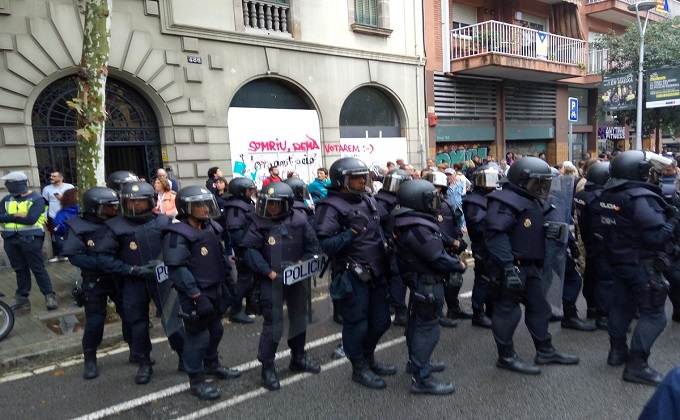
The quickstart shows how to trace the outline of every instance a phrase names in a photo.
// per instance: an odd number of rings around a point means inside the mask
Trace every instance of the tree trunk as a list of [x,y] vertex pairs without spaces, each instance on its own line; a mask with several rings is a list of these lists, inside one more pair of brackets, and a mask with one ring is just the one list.
[[108,71],[107,67],[110,45],[111,9],[111,0],[87,0],[86,6],[83,42],[83,50],[78,74],[79,82],[79,96],[68,103],[69,107],[77,112],[76,149],[76,158],[78,171],[77,180],[80,199],[85,191],[94,186],[105,185],[104,158],[104,140],[106,113],[105,104],[105,90]]

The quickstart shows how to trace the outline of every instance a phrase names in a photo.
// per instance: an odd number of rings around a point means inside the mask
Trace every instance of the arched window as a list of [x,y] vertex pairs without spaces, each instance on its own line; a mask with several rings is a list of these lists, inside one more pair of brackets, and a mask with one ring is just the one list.
[[397,112],[389,97],[378,89],[371,87],[361,87],[350,94],[343,104],[340,114],[340,136],[345,138],[358,137],[366,137],[366,131],[369,137],[402,137],[401,129]]
[[[106,89],[106,104],[107,116],[105,132],[105,168],[107,174],[117,170],[129,170],[149,179],[162,164],[158,123],[155,113],[147,101],[131,87],[120,81],[108,78]],[[54,171],[63,172],[67,181],[76,184],[77,176],[76,153],[76,112],[68,108],[66,103],[78,95],[77,78],[73,76],[55,81],[42,91],[36,100],[32,113],[32,126],[41,185],[49,184],[49,174]]]
[[254,108],[291,109],[314,109],[313,105],[306,99],[307,95],[294,86],[285,82],[277,80],[262,78],[248,83],[237,91],[229,107]]

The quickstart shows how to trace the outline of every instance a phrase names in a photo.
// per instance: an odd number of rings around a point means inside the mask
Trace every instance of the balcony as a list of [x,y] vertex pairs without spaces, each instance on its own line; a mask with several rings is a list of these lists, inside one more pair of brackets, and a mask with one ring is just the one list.
[[270,34],[285,35],[290,35],[290,15],[289,6],[286,1],[276,0],[265,1],[253,0],[242,0],[243,20],[246,31],[264,31]]
[[[610,22],[621,25],[628,26],[637,23],[636,13],[628,10],[627,7],[631,4],[637,3],[641,0],[586,0],[585,14],[590,18],[596,18],[606,22]],[[648,20],[658,22],[664,19],[659,13],[651,13]]]
[[451,55],[451,72],[460,74],[520,80],[542,81],[547,82],[576,77],[584,76],[587,65],[586,43],[582,40],[544,33],[544,38],[537,43],[539,32],[531,29],[496,21],[488,21],[478,24],[452,30],[450,35]]

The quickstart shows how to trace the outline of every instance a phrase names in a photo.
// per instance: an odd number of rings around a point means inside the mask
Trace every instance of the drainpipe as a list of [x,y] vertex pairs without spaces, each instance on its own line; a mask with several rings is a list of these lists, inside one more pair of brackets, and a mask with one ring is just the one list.
[[[411,4],[413,4],[414,27],[415,51],[418,57],[418,64],[416,68],[415,79],[416,96],[417,100],[416,106],[417,132],[418,140],[420,148],[419,152],[420,158],[420,167],[424,169],[426,162],[426,157],[425,157],[427,145],[425,143],[425,138],[423,134],[423,128],[422,97],[425,93],[421,91],[425,82],[423,77],[421,81],[421,71],[424,71],[424,67],[425,63],[421,49],[421,45],[419,41],[417,13],[415,1]],[[424,39],[425,24],[424,17],[424,0],[421,3],[421,35]]]
[[441,7],[442,15],[441,19],[442,41],[443,72],[448,74],[451,70],[450,61],[451,50],[450,52],[450,41],[449,6],[449,0],[441,0]]

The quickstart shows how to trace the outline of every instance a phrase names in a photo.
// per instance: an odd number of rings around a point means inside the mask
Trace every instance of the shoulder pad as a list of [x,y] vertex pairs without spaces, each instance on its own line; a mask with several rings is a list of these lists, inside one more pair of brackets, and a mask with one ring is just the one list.
[[168,226],[164,227],[164,232],[173,232],[178,234],[182,236],[188,240],[188,241],[193,242],[201,238],[200,231],[194,228],[184,221],[179,223],[173,223]]
[[236,198],[232,199],[227,199],[224,205],[226,207],[232,207],[238,208],[244,211],[244,212],[248,212],[254,208],[254,206],[246,203],[240,199]]
[[130,235],[135,232],[135,227],[122,216],[117,216],[110,219],[108,219],[104,222],[107,227],[117,236]]
[[90,234],[95,232],[102,227],[102,225],[86,221],[80,217],[74,217],[66,221],[68,226],[72,229],[72,231],[78,235],[85,234]]
[[408,226],[418,225],[427,227],[437,232],[439,229],[438,225],[431,221],[421,217],[405,215],[406,216],[395,217],[394,224],[395,228],[401,227]]
[[513,192],[505,189],[495,191],[487,195],[487,200],[495,200],[501,202],[506,205],[519,212],[532,207],[532,201]]

